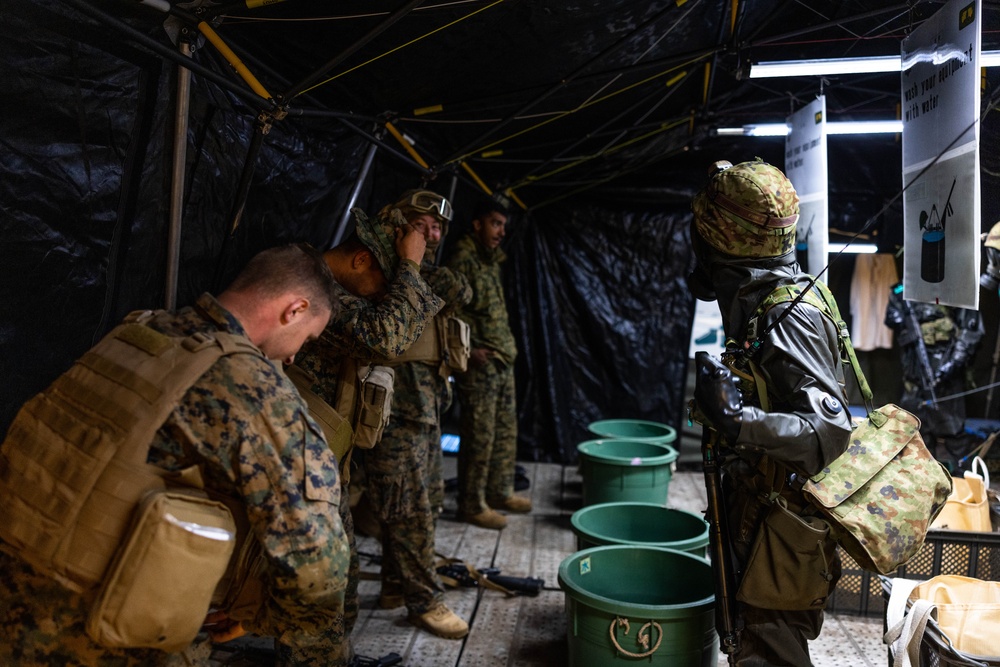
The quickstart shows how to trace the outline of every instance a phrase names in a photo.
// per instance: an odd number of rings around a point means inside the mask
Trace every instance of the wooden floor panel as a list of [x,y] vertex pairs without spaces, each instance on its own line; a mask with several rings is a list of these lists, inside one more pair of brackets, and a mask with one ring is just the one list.
[[[436,549],[442,556],[460,559],[478,568],[499,567],[503,575],[543,578],[545,587],[539,594],[508,597],[498,591],[464,587],[446,590],[444,601],[457,615],[470,622],[471,632],[464,640],[446,640],[417,629],[407,621],[405,609],[383,610],[378,607],[380,543],[369,537],[359,536],[358,545],[364,577],[359,587],[361,613],[352,638],[356,654],[375,658],[394,652],[402,656],[403,667],[567,667],[566,597],[558,585],[559,564],[578,549],[569,519],[581,504],[582,480],[577,466],[550,464],[522,463],[532,484],[523,494],[531,496],[535,509],[528,515],[508,515],[509,526],[501,531],[488,530],[457,521],[454,493],[448,495],[436,529]],[[872,667],[886,664],[884,650],[879,641],[881,620],[828,615],[823,634],[813,647],[814,667],[853,665]],[[676,472],[670,482],[667,505],[702,515],[706,505],[703,475],[699,472]],[[218,664],[230,667],[270,664],[232,651],[231,645],[228,651],[217,650]],[[445,457],[445,476],[454,475],[455,458]],[[719,666],[727,664],[720,655]]]

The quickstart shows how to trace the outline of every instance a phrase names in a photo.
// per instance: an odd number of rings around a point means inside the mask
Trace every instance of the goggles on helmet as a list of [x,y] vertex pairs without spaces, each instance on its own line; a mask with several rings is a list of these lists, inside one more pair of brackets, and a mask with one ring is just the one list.
[[420,190],[412,194],[406,202],[398,205],[403,205],[408,206],[420,212],[429,213],[439,216],[446,221],[450,221],[453,215],[452,208],[448,200],[439,194],[424,190]]

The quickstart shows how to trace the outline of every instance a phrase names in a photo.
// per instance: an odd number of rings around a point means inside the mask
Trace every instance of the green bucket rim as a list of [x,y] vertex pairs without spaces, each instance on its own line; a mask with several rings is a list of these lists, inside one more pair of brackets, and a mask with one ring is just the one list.
[[706,597],[688,602],[666,605],[656,605],[626,602],[602,596],[584,589],[575,582],[569,573],[569,568],[584,558],[596,552],[648,550],[658,552],[664,552],[690,560],[696,565],[711,568],[710,561],[680,550],[648,546],[616,545],[604,545],[578,551],[565,558],[560,564],[558,572],[558,583],[565,593],[595,609],[608,613],[620,615],[623,607],[629,607],[631,616],[638,615],[642,612],[654,618],[672,618],[682,615],[687,616],[691,610],[703,610],[714,606],[715,600],[714,590]]
[[[702,517],[692,511],[668,507],[662,504],[636,501],[623,501],[602,503],[586,506],[576,511],[571,517],[571,527],[578,538],[592,542],[594,538],[605,540],[610,544],[616,544],[636,546],[649,546],[686,551],[690,548],[698,548],[707,546],[710,538],[709,530],[710,526]],[[692,518],[704,525],[704,532],[695,537],[667,542],[656,542],[629,540],[613,537],[593,531],[586,531],[580,524],[585,514],[593,514],[612,507],[622,509],[630,507],[645,507],[674,512]]]
[[[662,465],[673,463],[678,457],[678,452],[668,444],[651,442],[637,439],[613,438],[604,438],[584,441],[576,445],[580,457],[605,464],[629,467],[641,467]],[[600,456],[590,450],[606,443],[620,444],[630,442],[665,450],[663,454],[646,457]],[[634,462],[637,458],[641,461],[638,464]]]
[[[676,441],[677,436],[677,432],[675,428],[666,424],[650,420],[615,418],[617,419],[610,419],[598,420],[590,423],[587,428],[589,432],[603,439],[623,439],[668,444]],[[667,431],[663,436],[617,436],[607,432],[599,430],[603,425],[626,423],[655,427]]]

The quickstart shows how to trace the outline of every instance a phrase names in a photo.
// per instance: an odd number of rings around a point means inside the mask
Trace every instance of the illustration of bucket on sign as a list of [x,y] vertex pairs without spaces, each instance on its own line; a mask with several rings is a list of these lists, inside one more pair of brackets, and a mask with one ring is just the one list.
[[919,224],[921,231],[921,258],[920,271],[921,279],[927,282],[934,283],[943,282],[945,275],[945,255],[946,247],[945,226],[948,217],[954,214],[951,199],[957,179],[954,179],[942,213],[938,213],[936,204],[932,205],[930,212],[920,211]]
[[694,513],[651,503],[629,502],[592,504],[575,512],[571,518],[571,527],[577,538],[577,548],[581,550],[598,546],[618,544],[667,548],[685,552],[701,557],[707,557],[707,547],[709,540],[709,524],[700,516]]
[[568,655],[570,667],[602,667],[612,663],[694,667],[713,667],[717,664],[718,648],[714,610],[714,583],[710,562],[677,550],[623,545],[607,545],[579,551],[563,560],[559,568],[558,581],[566,596]]
[[665,505],[674,462],[678,457],[678,453],[670,445],[623,439],[600,439],[578,443],[579,467],[583,482],[582,497],[583,506],[611,502],[646,502]]
[[676,430],[668,425],[653,421],[630,419],[609,419],[592,422],[587,429],[599,438],[625,439],[662,444],[672,444],[676,439]]

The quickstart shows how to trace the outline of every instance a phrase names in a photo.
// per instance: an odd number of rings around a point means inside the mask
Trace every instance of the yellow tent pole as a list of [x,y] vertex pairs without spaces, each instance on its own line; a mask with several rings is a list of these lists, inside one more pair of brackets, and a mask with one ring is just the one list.
[[481,179],[467,163],[464,160],[459,163],[462,167],[487,195],[492,195],[493,193],[492,189],[487,186],[485,182]]
[[505,195],[516,202],[523,210],[527,210],[526,204],[517,196],[512,188],[508,188],[505,192]]
[[234,52],[226,45],[215,31],[206,22],[202,21],[198,23],[198,29],[213,45],[223,56],[255,93],[267,100],[273,100],[272,96],[248,69]]
[[387,121],[385,125],[388,130],[399,142],[413,159],[425,169],[429,169],[429,165],[427,163],[417,152],[411,144],[399,131],[391,122]]

